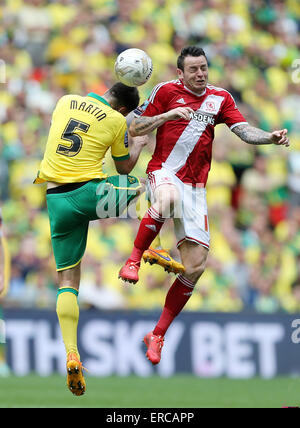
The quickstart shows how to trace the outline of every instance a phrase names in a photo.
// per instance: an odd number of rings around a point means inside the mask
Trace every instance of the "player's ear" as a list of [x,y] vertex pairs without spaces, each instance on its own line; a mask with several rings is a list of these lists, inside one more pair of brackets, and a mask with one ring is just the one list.
[[177,67],[177,72],[178,78],[182,80],[184,76],[184,74],[182,70],[178,68]]
[[119,111],[123,116],[127,116],[127,115],[129,112],[125,106],[122,106],[118,108],[117,111]]

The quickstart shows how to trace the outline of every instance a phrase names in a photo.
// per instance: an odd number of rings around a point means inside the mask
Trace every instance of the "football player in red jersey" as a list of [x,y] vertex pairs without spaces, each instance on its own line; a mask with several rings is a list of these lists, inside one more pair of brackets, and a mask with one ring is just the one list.
[[148,349],[146,355],[153,364],[159,363],[165,334],[175,317],[180,313],[192,294],[195,285],[204,271],[209,248],[209,231],[205,187],[211,163],[214,128],[218,123],[224,123],[244,142],[255,145],[272,144],[289,146],[286,129],[276,131],[269,133],[250,125],[239,111],[231,94],[224,89],[208,84],[208,63],[204,50],[195,46],[188,46],[182,50],[177,62],[178,79],[158,84],[153,90],[149,98],[139,110],[140,114],[131,123],[129,131],[132,136],[141,136],[157,130],[155,151],[148,165],[148,191],[152,204],[141,221],[132,252],[126,263],[119,272],[119,277],[126,281],[137,282],[141,258],[159,232],[166,218],[173,217],[178,247],[185,272],[178,275],[167,294],[164,307],[159,320],[153,331],[145,336],[144,341]]

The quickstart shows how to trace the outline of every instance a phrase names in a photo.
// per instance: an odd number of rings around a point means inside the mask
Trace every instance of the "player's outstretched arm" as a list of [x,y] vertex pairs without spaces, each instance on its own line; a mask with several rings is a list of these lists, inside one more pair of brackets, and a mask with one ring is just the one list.
[[134,138],[130,136],[127,137],[129,137],[129,141],[130,155],[129,159],[124,160],[120,161],[114,158],[114,161],[116,169],[119,174],[129,174],[132,170],[136,164],[142,149],[148,144],[149,140],[148,136],[136,137]]
[[141,116],[133,120],[130,125],[129,130],[130,135],[134,137],[146,135],[150,133],[162,125],[166,122],[172,120],[184,119],[185,120],[190,120],[190,114],[194,112],[191,108],[187,107],[179,107],[166,112],[152,117],[146,116]]
[[289,140],[287,136],[287,129],[277,130],[271,133],[262,130],[258,128],[252,126],[248,124],[241,125],[235,126],[232,130],[235,134],[245,142],[249,144],[255,145],[274,144],[279,145],[283,145],[289,148]]

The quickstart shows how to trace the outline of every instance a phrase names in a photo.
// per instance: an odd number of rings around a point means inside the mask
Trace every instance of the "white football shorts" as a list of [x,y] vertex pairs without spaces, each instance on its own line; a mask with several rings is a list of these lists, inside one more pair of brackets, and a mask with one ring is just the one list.
[[164,168],[148,173],[147,185],[146,189],[149,200],[153,203],[155,189],[162,184],[169,184],[177,186],[180,196],[180,201],[179,203],[170,214],[174,221],[174,229],[177,240],[177,248],[186,240],[190,241],[209,249],[210,239],[208,218],[206,196],[206,189],[203,187],[197,187],[182,182],[173,172]]

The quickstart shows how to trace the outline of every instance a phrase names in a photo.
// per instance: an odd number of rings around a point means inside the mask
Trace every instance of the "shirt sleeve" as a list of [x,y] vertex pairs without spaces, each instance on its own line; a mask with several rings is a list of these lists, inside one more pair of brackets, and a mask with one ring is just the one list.
[[154,88],[148,100],[143,103],[139,108],[140,113],[144,116],[148,116],[152,117],[163,113],[167,111],[168,96],[168,92],[167,85],[163,84],[157,84]]
[[126,120],[124,120],[123,124],[120,128],[111,147],[111,154],[114,160],[120,161],[125,160],[130,158],[130,156],[128,148],[128,138]]
[[227,92],[227,96],[225,98],[223,106],[220,115],[218,119],[218,123],[225,123],[229,128],[231,130],[236,126],[240,125],[241,124],[245,124],[249,123],[247,121],[242,114],[238,109],[236,104],[231,94]]

